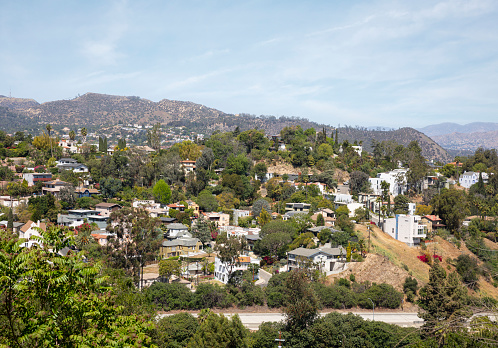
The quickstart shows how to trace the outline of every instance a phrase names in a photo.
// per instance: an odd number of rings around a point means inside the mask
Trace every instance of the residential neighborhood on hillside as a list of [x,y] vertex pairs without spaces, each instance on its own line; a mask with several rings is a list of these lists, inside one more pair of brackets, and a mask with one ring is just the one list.
[[[158,124],[151,126],[134,125],[128,129],[146,129],[148,146],[131,146],[124,137],[113,143],[101,137],[97,145],[89,144],[92,138],[85,130],[73,131],[68,128],[62,138],[48,132],[33,136],[20,132],[9,134],[0,131],[0,202],[1,206],[0,225],[4,238],[9,235],[18,239],[23,250],[45,249],[64,258],[79,257],[88,262],[101,261],[108,270],[119,270],[137,293],[148,294],[153,308],[183,309],[255,306],[286,307],[284,298],[276,299],[274,292],[295,274],[303,274],[311,286],[318,289],[328,282],[330,291],[351,291],[350,307],[369,308],[370,303],[363,300],[366,295],[376,308],[402,308],[406,302],[416,307],[421,294],[404,286],[413,280],[427,285],[429,267],[422,273],[417,269],[445,261],[449,269],[468,269],[468,258],[458,257],[455,261],[439,251],[450,247],[459,249],[464,242],[472,260],[485,260],[480,277],[461,273],[460,283],[471,291],[497,283],[493,271],[498,268],[498,257],[480,253],[479,245],[496,244],[498,175],[498,156],[495,150],[478,150],[473,156],[446,163],[425,160],[416,141],[406,147],[390,142],[376,143],[372,153],[366,152],[358,142],[339,141],[339,134],[287,126],[278,134],[266,135],[263,131],[239,129],[206,137],[180,138],[168,143],[164,130]],[[213,302],[198,306],[193,303],[160,305],[173,286],[196,296],[213,296]],[[391,268],[409,275],[388,278],[373,276],[379,266],[373,259],[386,256]],[[328,302],[325,293],[317,292],[323,307],[343,308],[346,294],[340,295],[337,303]],[[401,265],[399,260],[412,254],[410,261]],[[379,245],[379,237],[392,246]]]

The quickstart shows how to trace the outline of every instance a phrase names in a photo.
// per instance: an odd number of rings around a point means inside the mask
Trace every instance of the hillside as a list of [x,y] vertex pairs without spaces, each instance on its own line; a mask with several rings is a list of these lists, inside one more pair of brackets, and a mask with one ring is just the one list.
[[[237,126],[242,130],[258,128],[264,130],[266,134],[278,134],[283,127],[300,125],[304,129],[313,127],[318,131],[325,127],[328,134],[332,135],[333,127],[313,122],[303,118],[293,117],[258,116],[246,114],[233,115],[202,105],[191,102],[164,99],[159,102],[155,102],[135,96],[119,96],[91,93],[87,93],[74,99],[53,101],[40,104],[31,99],[27,99],[0,97],[0,107],[9,108],[0,113],[0,128],[9,131],[15,131],[20,129],[18,125],[44,127],[47,123],[60,126],[77,126],[97,129],[103,126],[122,124],[153,124],[158,122],[165,125],[174,126],[183,126],[189,131],[206,134],[210,134],[216,130],[223,131],[233,130]],[[411,140],[417,140],[423,149],[423,155],[429,159],[440,160],[444,162],[452,160],[445,150],[421,133],[411,128],[404,128],[397,130],[373,130],[345,127],[339,129],[339,140],[363,141],[366,152],[372,150],[372,138],[378,141],[393,140],[406,146]],[[13,118],[16,122],[10,123]]]
[[[358,281],[368,280],[372,282],[385,282],[392,285],[400,291],[405,278],[409,274],[416,278],[421,286],[429,281],[429,271],[430,267],[416,258],[423,253],[421,247],[410,247],[403,243],[394,239],[372,224],[371,239],[371,253],[367,258],[364,263],[354,263],[351,269]],[[448,273],[456,271],[452,263],[447,261],[455,260],[460,254],[467,254],[475,257],[475,255],[466,248],[464,243],[458,248],[453,244],[436,236],[435,243],[427,247],[431,252],[434,251],[443,258],[442,265]],[[479,282],[479,295],[498,298],[498,289],[488,282],[481,276]],[[368,243],[368,231],[365,225],[356,225],[355,229]],[[493,249],[498,249],[498,245],[486,239],[486,246]],[[366,263],[370,257],[369,263]]]
[[379,141],[387,141],[392,140],[399,144],[406,146],[413,140],[417,140],[422,150],[422,154],[426,159],[433,160],[437,160],[443,162],[451,162],[454,158],[449,155],[445,149],[433,140],[422,133],[412,128],[401,128],[397,130],[392,130],[388,131],[382,130],[369,130],[365,128],[359,128],[346,127],[342,128],[339,128],[338,133],[339,140],[342,141],[347,140],[351,142],[356,141],[363,141],[363,146],[366,151],[372,152],[373,140]]
[[442,135],[456,133],[470,133],[481,132],[498,131],[498,123],[486,122],[475,122],[463,125],[448,122],[439,124],[431,125],[421,128],[417,128],[417,130],[423,133],[432,138],[437,135]]
[[474,152],[478,147],[489,148],[498,148],[498,130],[490,130],[483,132],[474,132],[470,133],[464,132],[433,136],[432,138],[443,147],[452,151],[467,152]]

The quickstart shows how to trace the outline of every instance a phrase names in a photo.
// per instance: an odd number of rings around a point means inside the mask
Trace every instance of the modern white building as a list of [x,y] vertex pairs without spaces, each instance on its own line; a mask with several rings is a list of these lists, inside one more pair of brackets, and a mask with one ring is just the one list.
[[392,196],[396,196],[400,194],[405,194],[407,190],[407,183],[406,179],[407,169],[396,169],[389,172],[383,173],[379,173],[376,178],[369,178],[369,181],[374,194],[378,195],[382,194],[382,190],[381,183],[384,181],[389,184],[389,191]]
[[421,217],[417,215],[410,215],[398,214],[393,218],[389,218],[385,220],[383,227],[384,232],[388,234],[392,237],[397,240],[405,243],[410,246],[420,245],[421,239],[427,237],[427,226],[421,222]]
[[324,272],[328,275],[335,271],[344,270],[346,266],[346,250],[340,246],[336,248],[329,248],[325,247],[314,249],[309,249],[301,247],[288,252],[287,254],[288,258],[288,270],[297,269],[301,267],[308,266],[307,262],[312,262],[318,269]]
[[[474,184],[478,182],[479,178],[480,172],[465,172],[460,176],[459,181],[460,186],[467,188],[469,188]],[[483,172],[482,171],[482,176],[483,182],[487,183],[489,177],[487,173]]]
[[250,264],[254,264],[259,266],[260,260],[256,258],[253,258],[249,256],[240,256],[235,264],[231,268],[231,265],[227,263],[223,262],[217,257],[215,257],[215,278],[225,284],[227,284],[229,280],[230,275],[237,271],[244,271],[248,270]]

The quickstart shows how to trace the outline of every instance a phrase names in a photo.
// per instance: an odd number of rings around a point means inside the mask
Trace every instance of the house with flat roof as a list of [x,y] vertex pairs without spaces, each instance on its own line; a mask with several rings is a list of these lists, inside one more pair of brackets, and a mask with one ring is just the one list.
[[344,270],[346,266],[346,250],[341,246],[334,248],[323,247],[312,249],[302,248],[302,247],[292,250],[287,253],[288,258],[288,262],[287,264],[288,270],[298,269],[304,267],[313,267],[329,275],[336,271]]
[[112,213],[113,212],[118,210],[122,208],[119,204],[102,202],[103,203],[100,203],[95,206],[96,214],[98,215],[105,216],[109,217]]
[[36,185],[37,182],[48,182],[52,180],[52,174],[50,173],[23,173],[23,179],[27,181],[28,185],[28,186],[32,186]]

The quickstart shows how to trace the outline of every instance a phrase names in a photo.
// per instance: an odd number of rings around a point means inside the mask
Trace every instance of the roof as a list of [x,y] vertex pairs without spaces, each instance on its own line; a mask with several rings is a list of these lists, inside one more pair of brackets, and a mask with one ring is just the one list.
[[200,244],[200,240],[196,238],[182,237],[183,238],[179,238],[172,240],[167,240],[163,241],[162,246],[164,247],[183,246],[196,246],[198,242]]
[[86,191],[89,191],[89,193],[99,193],[99,190],[93,188],[89,188],[79,187],[75,189],[75,192],[78,193],[82,193]]
[[338,256],[342,254],[344,255],[346,254],[346,250],[340,246],[341,247],[333,248],[327,248],[325,247],[313,249],[302,248],[302,247],[289,251],[288,254],[299,256],[307,257],[308,258],[319,253],[321,253],[332,256]]
[[176,220],[176,218],[166,217],[160,217],[161,222],[166,223],[171,223]]
[[431,221],[442,221],[442,219],[435,215],[427,215],[423,216],[423,217]]
[[168,230],[174,230],[178,229],[183,230],[188,230],[188,227],[186,225],[179,223],[172,223],[167,226]]
[[101,202],[103,203],[99,203],[94,207],[99,208],[111,208],[116,206],[121,207],[119,204],[113,203],[109,203]]
[[248,240],[257,241],[255,240],[260,240],[262,239],[258,236],[260,235],[247,234],[249,235],[244,235],[244,237]]
[[[32,226],[34,223],[33,221],[29,220],[28,221],[28,222],[21,227],[20,231],[24,233],[28,231]],[[46,231],[46,224],[44,223],[39,223],[39,227],[44,231]]]
[[241,263],[249,263],[251,262],[251,258],[248,256],[241,256],[238,258],[238,262]]

